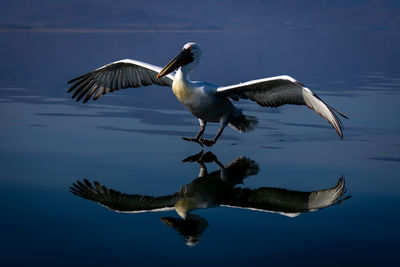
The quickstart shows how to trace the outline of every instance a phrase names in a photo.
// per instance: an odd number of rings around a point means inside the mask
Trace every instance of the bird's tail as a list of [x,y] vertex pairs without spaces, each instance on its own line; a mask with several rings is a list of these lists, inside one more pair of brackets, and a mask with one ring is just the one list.
[[245,178],[252,175],[256,175],[259,171],[259,166],[256,161],[249,159],[251,158],[244,157],[240,157],[237,159],[232,161],[228,164],[226,165],[225,170],[227,170],[236,176]]
[[252,175],[256,175],[259,171],[259,165],[253,160],[249,158],[245,157],[239,157],[239,158],[230,162],[225,168],[221,168],[220,176],[221,180],[225,182],[234,186],[238,184],[242,184],[244,179]]
[[235,117],[230,121],[229,126],[239,131],[240,132],[248,132],[253,130],[257,127],[258,123],[258,121],[257,117],[253,116],[249,116],[241,114],[239,116]]

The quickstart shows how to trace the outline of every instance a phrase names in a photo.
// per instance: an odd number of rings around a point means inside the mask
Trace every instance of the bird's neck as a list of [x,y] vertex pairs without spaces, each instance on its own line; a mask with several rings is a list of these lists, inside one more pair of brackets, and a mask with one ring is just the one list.
[[178,99],[182,104],[185,104],[192,99],[193,93],[193,86],[189,76],[184,70],[183,72],[181,67],[176,73],[174,79],[172,86],[172,88],[173,92]]
[[187,69],[183,67],[180,67],[176,73],[175,78],[176,79],[178,79],[182,81],[186,81],[190,82],[190,77],[189,75],[191,71],[190,71]]

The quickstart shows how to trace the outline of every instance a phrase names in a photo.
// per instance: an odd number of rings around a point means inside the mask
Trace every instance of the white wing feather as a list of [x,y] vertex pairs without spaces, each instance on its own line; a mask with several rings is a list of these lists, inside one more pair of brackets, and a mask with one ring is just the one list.
[[337,111],[328,105],[309,89],[293,78],[289,76],[283,75],[284,76],[279,76],[255,80],[239,84],[221,87],[217,88],[216,94],[220,95],[224,95],[237,100],[240,98],[252,100],[262,106],[276,107],[287,104],[305,105],[316,112],[330,123],[335,129],[341,139],[343,138],[341,122],[335,112],[346,118],[343,114]]

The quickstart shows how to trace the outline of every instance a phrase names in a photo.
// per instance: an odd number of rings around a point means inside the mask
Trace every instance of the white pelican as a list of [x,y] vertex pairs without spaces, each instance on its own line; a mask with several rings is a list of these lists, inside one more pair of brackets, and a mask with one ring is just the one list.
[[[347,117],[328,105],[309,89],[293,78],[286,75],[260,79],[228,86],[219,86],[204,82],[191,81],[189,75],[199,62],[202,53],[199,45],[195,43],[187,43],[175,58],[163,68],[135,60],[125,59],[108,64],[84,75],[75,78],[67,83],[73,83],[68,92],[73,92],[72,98],[76,98],[77,102],[84,97],[83,102],[87,102],[93,95],[93,100],[97,100],[100,96],[116,90],[134,87],[148,86],[153,84],[172,87],[172,91],[178,99],[192,114],[198,118],[200,125],[200,129],[196,136],[192,138],[183,137],[184,140],[197,142],[201,145],[212,146],[222,133],[224,128],[228,125],[240,132],[252,131],[258,123],[257,117],[245,115],[230,102],[229,98],[237,101],[241,99],[249,99],[263,106],[276,107],[286,104],[305,105],[316,112],[332,125],[341,139],[343,138],[342,129],[342,124],[335,112],[346,118]],[[212,140],[203,139],[202,136],[207,122],[219,122],[219,130]]]

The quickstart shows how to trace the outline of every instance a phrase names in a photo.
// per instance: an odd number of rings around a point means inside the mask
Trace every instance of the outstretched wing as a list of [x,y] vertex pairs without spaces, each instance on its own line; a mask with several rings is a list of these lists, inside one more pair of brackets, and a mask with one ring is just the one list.
[[318,210],[339,203],[345,199],[340,199],[345,193],[345,183],[343,178],[340,178],[336,186],[328,189],[309,192],[293,191],[277,188],[261,188],[253,190],[249,189],[235,188],[234,193],[232,198],[225,206],[274,212],[293,217],[299,215],[300,213]]
[[252,100],[262,106],[277,107],[286,104],[305,105],[316,112],[330,123],[335,129],[341,139],[343,138],[342,129],[342,124],[335,112],[336,112],[345,118],[347,117],[328,105],[323,101],[314,93],[292,77],[284,75],[285,76],[279,76],[251,81],[234,85],[221,87],[217,88],[216,94],[224,95],[236,100],[239,100],[239,98]]
[[179,199],[179,194],[177,194],[159,197],[147,196],[135,194],[126,194],[108,188],[94,181],[93,186],[86,178],[82,181],[84,182],[78,181],[70,187],[70,191],[74,194],[83,198],[94,201],[102,205],[111,210],[122,212],[133,213],[138,212],[159,211],[172,210],[175,204]]
[[68,84],[72,84],[68,92],[73,92],[72,98],[76,97],[76,101],[80,101],[85,96],[83,102],[86,103],[93,95],[93,100],[97,100],[101,95],[121,89],[132,87],[136,88],[137,87],[146,86],[154,84],[162,86],[167,86],[171,87],[174,77],[172,73],[159,79],[155,78],[162,68],[157,66],[135,60],[123,59],[106,65],[84,75],[75,78],[69,81]]

